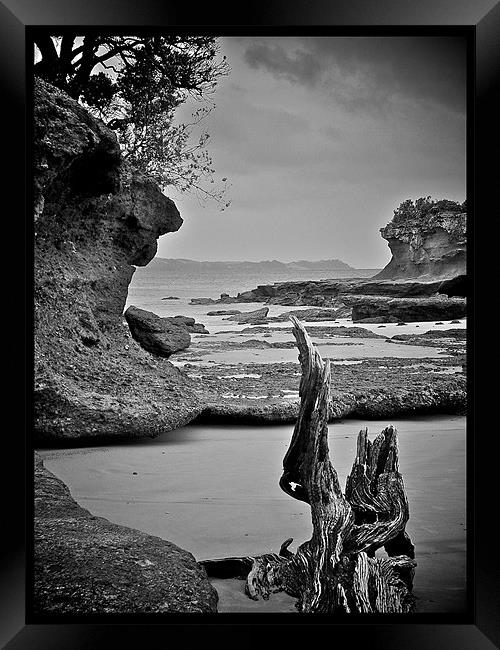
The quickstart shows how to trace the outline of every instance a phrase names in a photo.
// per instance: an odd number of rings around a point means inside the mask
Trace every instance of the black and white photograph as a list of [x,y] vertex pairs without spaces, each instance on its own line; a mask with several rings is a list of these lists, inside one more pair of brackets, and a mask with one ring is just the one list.
[[37,616],[133,614],[316,614],[331,615],[459,613],[466,612],[467,206],[467,39],[463,36],[292,36],[230,36],[185,32],[39,31],[33,34],[34,372],[34,436],[35,476],[33,610]]
[[500,641],[494,519],[499,455],[495,451],[495,318],[498,107],[500,8],[495,0],[325,1],[192,5],[152,0],[50,0],[0,0],[0,85],[5,111],[3,135],[4,240],[16,263],[4,261],[4,345],[6,396],[3,459],[3,539],[7,548],[0,561],[0,645],[8,650],[40,650],[183,646],[224,642],[298,646],[320,644],[324,634],[336,645],[384,650],[492,650]]

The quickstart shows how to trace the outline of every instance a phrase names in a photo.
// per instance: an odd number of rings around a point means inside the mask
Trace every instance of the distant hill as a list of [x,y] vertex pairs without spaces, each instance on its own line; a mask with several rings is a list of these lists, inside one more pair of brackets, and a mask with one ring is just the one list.
[[304,270],[332,272],[335,271],[357,271],[353,267],[340,260],[336,259],[313,261],[302,260],[290,262],[283,262],[276,260],[268,260],[256,262],[248,261],[198,261],[186,259],[173,259],[157,257],[153,261],[168,268],[179,270],[183,268],[195,270],[204,270],[208,271],[213,270],[231,269],[237,270],[270,271]]

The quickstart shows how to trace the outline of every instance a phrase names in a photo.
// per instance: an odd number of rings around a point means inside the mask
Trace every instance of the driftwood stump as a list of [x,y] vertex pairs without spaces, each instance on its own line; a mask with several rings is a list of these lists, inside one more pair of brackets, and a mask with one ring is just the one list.
[[[333,613],[404,613],[412,610],[414,602],[411,592],[415,563],[413,546],[405,531],[409,510],[402,477],[398,470],[397,432],[392,426],[385,429],[371,443],[366,429],[359,432],[356,457],[343,494],[338,480],[337,473],[330,460],[328,442],[328,422],[330,383],[330,362],[323,360],[311,342],[303,325],[292,316],[302,373],[299,392],[301,400],[299,413],[289,448],[283,460],[283,474],[279,483],[287,495],[310,504],[313,530],[311,539],[300,546],[295,554],[287,550],[293,539],[284,541],[279,554],[272,553],[252,558],[229,558],[202,562],[210,575],[246,575],[246,592],[251,599],[266,598],[273,592],[283,591],[298,598],[297,607],[300,612]],[[376,557],[374,552],[383,547],[386,555]]]

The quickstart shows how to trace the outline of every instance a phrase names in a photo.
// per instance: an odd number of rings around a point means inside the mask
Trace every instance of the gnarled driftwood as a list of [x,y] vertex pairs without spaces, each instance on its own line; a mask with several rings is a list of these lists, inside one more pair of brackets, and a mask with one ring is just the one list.
[[[301,404],[290,446],[284,458],[280,486],[287,494],[310,505],[313,529],[312,538],[300,546],[294,555],[288,549],[291,539],[283,543],[279,554],[270,553],[254,558],[227,558],[242,576],[246,574],[246,591],[251,599],[268,598],[272,592],[284,591],[298,598],[297,607],[301,612],[334,613],[386,613],[407,612],[412,609],[414,600],[411,593],[415,563],[413,546],[405,531],[409,510],[402,478],[398,468],[397,432],[392,426],[385,429],[371,443],[366,429],[359,432],[356,457],[343,495],[335,469],[330,461],[328,442],[328,424],[330,377],[329,360],[324,361],[312,344],[302,324],[292,316],[302,372],[300,387]],[[211,560],[202,562],[210,575],[220,574],[225,560]],[[375,552],[384,546],[386,556],[375,557]]]

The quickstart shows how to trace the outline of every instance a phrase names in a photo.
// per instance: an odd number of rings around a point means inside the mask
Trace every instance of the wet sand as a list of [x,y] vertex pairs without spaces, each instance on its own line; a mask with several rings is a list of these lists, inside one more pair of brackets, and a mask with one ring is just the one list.
[[[278,550],[284,538],[293,537],[292,550],[310,537],[311,527],[308,506],[285,495],[278,486],[283,457],[290,440],[292,426],[203,426],[185,427],[151,440],[106,447],[40,451],[46,466],[68,485],[74,498],[94,514],[169,540],[192,552],[198,560],[235,555],[253,555]],[[372,438],[390,423],[398,428],[400,443],[400,470],[404,477],[410,508],[410,519],[407,529],[415,545],[417,563],[414,592],[418,599],[417,612],[462,612],[465,607],[465,418],[457,416],[435,416],[403,420],[381,421],[348,420],[330,426],[331,457],[343,486],[354,457],[358,430],[367,425]],[[213,581],[220,595],[219,611],[294,611],[293,600],[285,595],[275,595],[266,603],[250,601],[243,593],[243,581]]]

